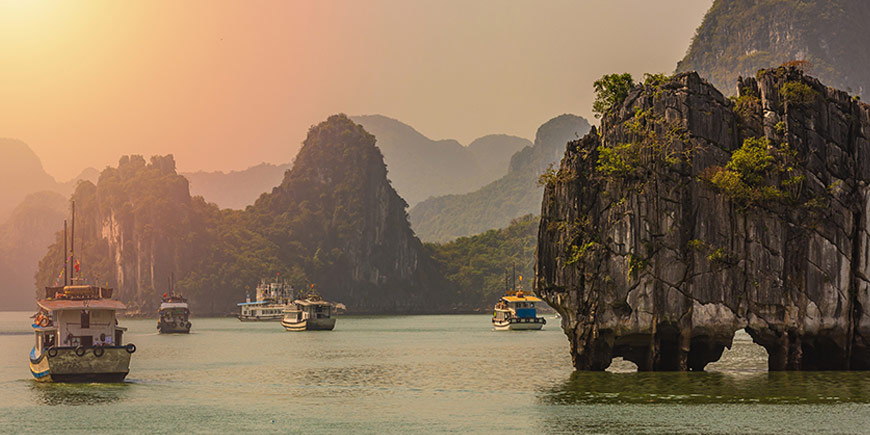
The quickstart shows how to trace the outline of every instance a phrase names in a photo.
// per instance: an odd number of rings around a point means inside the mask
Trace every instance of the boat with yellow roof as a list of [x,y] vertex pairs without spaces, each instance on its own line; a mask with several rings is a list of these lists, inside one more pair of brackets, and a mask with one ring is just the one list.
[[[535,304],[541,302],[541,299],[525,293],[521,285],[516,287],[512,291],[508,291],[506,295],[501,297],[499,301],[495,306],[492,321],[494,329],[498,331],[515,330],[541,330],[547,321],[542,317],[537,316],[536,308]],[[519,280],[522,281],[521,275]]]

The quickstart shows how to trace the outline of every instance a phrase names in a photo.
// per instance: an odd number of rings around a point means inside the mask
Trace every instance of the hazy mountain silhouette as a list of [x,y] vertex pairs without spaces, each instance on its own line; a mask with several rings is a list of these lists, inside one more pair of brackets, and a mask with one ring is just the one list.
[[[527,139],[501,134],[484,136],[465,146],[454,140],[433,140],[421,134],[412,127],[397,120],[380,115],[349,117],[376,137],[389,171],[388,177],[396,190],[409,204],[413,205],[431,196],[469,192],[504,175],[507,171],[511,156],[519,150],[532,144]],[[189,172],[181,174],[190,180],[191,195],[199,195],[223,208],[243,209],[254,202],[259,196],[281,182],[286,171],[291,168],[292,164],[275,164],[264,163],[244,170],[226,172]]]
[[472,142],[473,146],[466,147],[454,140],[433,140],[423,135],[407,124],[381,115],[351,116],[353,121],[361,125],[377,138],[377,146],[381,149],[389,172],[388,176],[396,190],[411,206],[432,196],[472,191],[506,173],[508,160],[513,153],[532,143],[525,139],[506,135],[492,135],[483,137]]
[[46,173],[38,156],[22,141],[6,138],[0,138],[0,222],[5,221],[9,214],[28,194],[44,190],[58,191],[59,187],[55,179]]
[[11,213],[8,219],[0,225],[0,289],[0,298],[3,309],[14,310],[32,309],[34,305],[34,276],[39,264],[47,249],[55,240],[56,231],[62,227],[62,221],[66,218],[69,204],[67,198],[57,192],[41,191],[27,196]]
[[206,172],[202,171],[182,173],[190,182],[191,195],[202,195],[207,201],[217,203],[221,208],[244,209],[247,205],[252,205],[258,197],[280,183],[286,171],[292,167],[290,163],[278,165],[266,163],[262,163],[244,170],[227,172]]
[[529,214],[540,214],[542,189],[536,181],[550,164],[559,161],[568,141],[581,137],[589,131],[591,125],[583,118],[568,113],[549,120],[538,129],[534,145],[525,148],[512,155],[508,174],[476,191],[465,194],[434,197],[421,202],[410,210],[411,225],[421,240],[429,242],[443,242],[459,237],[481,233],[487,230],[507,227],[513,219]]

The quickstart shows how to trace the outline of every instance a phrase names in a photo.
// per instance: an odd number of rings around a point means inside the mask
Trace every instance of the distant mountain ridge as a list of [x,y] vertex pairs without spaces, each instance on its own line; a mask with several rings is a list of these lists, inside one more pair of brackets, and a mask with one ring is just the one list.
[[264,162],[244,170],[225,172],[209,172],[201,171],[180,173],[190,181],[190,194],[202,196],[208,201],[214,202],[223,208],[242,209],[253,204],[258,197],[280,183],[283,178],[285,172],[291,168],[292,164],[283,164],[277,165]]
[[870,90],[870,52],[866,48],[870,35],[870,2],[863,0],[716,0],[705,16],[684,58],[677,65],[677,72],[697,71],[700,75],[726,94],[735,95],[737,76],[754,77],[757,71],[791,61],[806,61],[810,63],[809,72],[829,85],[866,96]]
[[67,214],[69,201],[61,194],[50,191],[41,191],[28,195],[11,213],[5,222],[0,223],[0,287],[0,297],[3,301],[2,308],[16,310],[30,309],[34,307],[34,275],[47,247],[55,241],[55,234]]
[[[481,137],[465,146],[454,140],[434,140],[425,136],[409,125],[397,120],[381,115],[365,115],[348,117],[375,136],[388,168],[388,177],[399,194],[412,206],[432,196],[470,192],[502,176],[507,172],[511,156],[517,151],[532,145],[528,139],[502,134],[494,134]],[[285,172],[292,167],[292,163],[278,164],[262,163],[247,169],[227,172],[209,172],[201,171],[180,173],[190,180],[191,195],[199,195],[223,208],[242,209],[253,204],[260,195],[268,192],[282,181]]]
[[537,183],[539,176],[552,164],[560,160],[568,141],[576,139],[586,134],[591,127],[587,120],[576,115],[564,114],[550,120],[538,129],[534,144],[519,151],[511,157],[509,172],[497,180],[473,192],[459,195],[449,195],[430,198],[411,208],[410,215],[412,226],[419,237],[426,242],[445,242],[459,237],[477,234],[488,230],[507,227],[512,220],[526,215],[540,213],[540,202],[543,190]]
[[432,140],[420,133],[412,127],[397,120],[381,115],[350,116],[354,122],[361,125],[378,140],[376,145],[381,149],[389,172],[388,177],[399,194],[412,206],[430,197],[445,194],[470,192],[505,174],[510,156],[517,151],[532,144],[526,139],[502,134],[485,136],[475,140],[467,147],[454,140]]

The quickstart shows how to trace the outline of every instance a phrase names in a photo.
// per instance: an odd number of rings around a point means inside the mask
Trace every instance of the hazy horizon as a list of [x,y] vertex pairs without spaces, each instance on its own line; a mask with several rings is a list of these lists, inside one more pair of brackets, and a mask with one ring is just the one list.
[[455,139],[464,144],[487,134],[508,134],[532,139],[538,125],[559,114],[575,113],[591,120],[592,82],[606,72],[673,72],[712,0],[634,0],[566,2],[481,1],[411,2],[379,0],[360,2],[324,1],[261,2],[256,9],[240,2],[104,2],[72,3],[13,0],[0,3],[0,56],[5,60],[0,89],[4,102],[0,116],[0,136],[23,140],[39,155],[47,172],[60,181],[71,179],[85,168],[114,165],[123,154],[175,154],[180,171],[240,170],[264,162],[278,164],[291,161],[310,126],[339,111],[351,115],[380,114],[401,120],[432,139]]

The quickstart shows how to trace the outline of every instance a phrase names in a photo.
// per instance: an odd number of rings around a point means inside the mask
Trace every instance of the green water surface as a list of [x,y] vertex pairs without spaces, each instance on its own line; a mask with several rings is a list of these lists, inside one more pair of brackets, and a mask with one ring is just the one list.
[[286,333],[278,323],[243,323],[231,318],[194,318],[190,335],[157,335],[156,320],[122,319],[121,324],[129,328],[127,340],[137,345],[126,384],[40,384],[31,379],[27,358],[33,341],[27,313],[0,312],[0,433],[76,432],[81,433],[210,433],[245,432],[288,433],[770,433],[870,433],[870,373],[850,372],[802,373],[767,373],[765,351],[740,332],[732,349],[703,373],[636,373],[632,364],[619,360],[605,373],[573,373],[566,338],[554,319],[540,332],[494,332],[488,315],[341,317],[334,332]]

